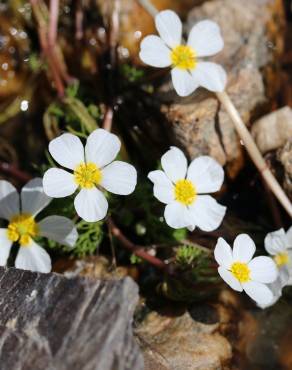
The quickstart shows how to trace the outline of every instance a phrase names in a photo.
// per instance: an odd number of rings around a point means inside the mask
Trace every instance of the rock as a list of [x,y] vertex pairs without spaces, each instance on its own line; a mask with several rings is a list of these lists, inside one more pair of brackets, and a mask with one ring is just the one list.
[[234,318],[234,312],[238,310],[237,301],[233,294],[226,290],[222,292],[220,300],[215,304],[203,304],[205,303],[194,304],[184,309],[179,308],[171,311],[169,307],[158,312],[154,311],[149,312],[136,330],[136,334],[140,340],[141,345],[144,352],[145,360],[145,370],[207,370],[228,369],[232,359],[232,345],[228,338],[231,334],[237,332],[237,322]]
[[[277,0],[215,0],[206,2],[192,10],[189,15],[186,27],[188,31],[196,21],[208,18],[215,21],[220,25],[225,43],[224,50],[212,59],[217,62],[222,64],[228,73],[228,80],[227,91],[246,124],[258,117],[264,112],[268,111],[269,100],[274,97],[278,87],[279,60],[283,49],[283,36],[284,16],[282,2]],[[222,108],[214,95],[203,90],[199,90],[188,98],[178,98],[170,87],[170,83],[161,86],[160,96],[165,102],[161,109],[168,121],[168,130],[172,135],[173,140],[179,146],[192,158],[204,154],[211,155],[226,167],[228,173],[231,178],[235,177],[243,165],[243,148],[230,120],[224,109]]]
[[283,166],[284,170],[283,186],[289,197],[292,201],[292,139],[290,134],[290,138],[282,148],[278,150],[277,155],[278,160],[280,161]]
[[288,139],[292,138],[292,112],[291,108],[286,106],[269,114],[264,116],[258,120],[253,124],[252,130],[252,134],[261,152],[264,154],[269,151],[278,149],[284,146]]
[[0,268],[0,358],[1,370],[9,370],[13,369],[22,370],[98,370],[143,370],[143,358],[133,337],[131,326],[133,311],[138,299],[137,287],[130,278],[114,281],[95,280],[78,277],[68,278],[54,273],[46,274],[33,273],[16,269],[6,269]]

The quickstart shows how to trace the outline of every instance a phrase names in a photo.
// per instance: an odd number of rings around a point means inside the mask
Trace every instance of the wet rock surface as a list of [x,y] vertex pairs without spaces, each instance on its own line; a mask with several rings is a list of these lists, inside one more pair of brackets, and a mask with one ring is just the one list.
[[[186,26],[187,31],[198,21],[207,18],[215,21],[220,25],[225,43],[224,50],[214,57],[214,61],[222,64],[228,73],[228,80],[227,91],[241,115],[246,124],[250,124],[254,119],[269,110],[268,103],[270,98],[275,96],[278,86],[278,70],[279,57],[283,50],[283,34],[284,18],[282,1],[274,0],[249,0],[245,1],[235,0],[216,0],[206,2],[196,7],[190,12]],[[167,83],[160,88],[160,96],[166,103],[162,107],[162,111],[168,120],[169,130],[172,134],[174,141],[188,153],[190,157],[206,154],[210,155],[225,165],[230,177],[235,177],[244,164],[243,148],[228,116],[214,95],[200,89],[187,99],[180,99],[175,96],[170,83]],[[167,103],[176,98],[174,103]]]
[[94,280],[78,277],[68,278],[55,274],[40,274],[14,269],[6,269],[0,268],[0,366],[1,370],[17,369],[22,370],[61,370],[65,369],[88,370],[143,370],[143,359],[137,344],[133,337],[131,325],[133,312],[137,302],[138,296],[137,288],[133,281],[128,278],[116,281]]

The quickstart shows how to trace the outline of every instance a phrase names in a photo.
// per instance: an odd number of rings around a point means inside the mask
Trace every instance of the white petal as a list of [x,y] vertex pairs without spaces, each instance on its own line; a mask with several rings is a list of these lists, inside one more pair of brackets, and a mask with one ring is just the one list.
[[251,278],[253,281],[257,281],[263,283],[271,283],[275,281],[277,279],[278,275],[278,270],[276,265],[273,260],[269,257],[265,256],[258,256],[260,257],[256,257],[249,262],[248,266],[250,270],[250,274]]
[[212,231],[218,228],[222,221],[226,212],[226,207],[219,204],[215,199],[208,195],[198,195],[193,204],[188,207],[192,215],[193,223],[194,225],[198,226],[201,230],[206,231]]
[[227,270],[223,267],[219,267],[218,270],[218,272],[222,279],[233,289],[240,292],[243,290],[241,285],[239,281],[235,278],[231,272]]
[[81,141],[78,137],[70,133],[66,133],[52,140],[49,144],[49,151],[53,158],[58,163],[62,166],[73,170],[76,166],[84,161],[84,149],[83,145]]
[[146,64],[155,67],[160,67],[162,68],[171,66],[171,59],[170,57],[171,51],[165,44],[160,37],[153,35],[149,36],[145,37],[142,41],[140,46],[141,48],[139,55],[140,59]]
[[0,266],[6,266],[8,258],[10,253],[11,247],[13,242],[8,239],[7,234],[7,229],[2,229],[4,228],[0,229]]
[[224,172],[222,166],[215,160],[209,156],[200,156],[192,161],[188,169],[187,178],[192,181],[195,185],[198,193],[210,193],[218,191],[221,187],[223,183],[224,179]]
[[154,183],[154,189],[153,187],[154,195],[159,201],[163,203],[168,204],[174,201],[174,186],[167,176],[166,176],[164,172],[160,170],[155,170],[157,171],[153,171],[148,174],[148,178]]
[[65,217],[61,216],[49,216],[44,219],[38,223],[40,231],[40,235],[47,238],[55,241],[59,243],[73,248],[75,244],[78,237],[78,234],[74,224],[71,220]]
[[20,247],[15,262],[15,267],[26,270],[34,271],[38,272],[47,273],[51,271],[51,259],[49,255],[45,250],[32,240],[28,246]]
[[249,281],[249,282],[242,284],[243,288],[247,295],[248,295],[255,301],[260,305],[270,305],[274,298],[274,296],[270,288],[266,285],[262,283],[253,281]]
[[108,164],[114,160],[120,150],[121,144],[119,138],[115,135],[103,129],[95,129],[89,136],[85,148],[85,152],[86,162],[92,162],[96,164],[100,168]]
[[219,238],[218,238],[216,246],[215,245],[214,256],[216,261],[219,265],[224,267],[225,269],[229,269],[233,262],[232,251],[230,245],[221,237]]
[[194,25],[190,32],[188,40],[188,44],[194,49],[198,57],[204,57],[213,55],[217,53],[222,50],[224,46],[224,42],[222,37],[220,33],[220,29],[217,23],[209,20],[204,20]]
[[173,83],[174,88],[178,95],[184,97],[189,95],[193,93],[199,86],[199,85],[194,79],[190,73],[189,71],[180,69],[176,67],[171,70],[172,81]]
[[267,307],[271,306],[276,303],[281,296],[282,294],[282,288],[279,279],[276,280],[276,281],[272,283],[267,285],[268,287],[271,291],[273,295],[273,298],[271,302],[267,304],[258,304],[259,307],[263,309],[267,308]]
[[100,185],[110,192],[116,194],[123,195],[127,195],[132,193],[135,189],[137,182],[137,172],[135,168],[131,165],[125,162],[119,161],[114,161],[102,170],[102,179]]
[[76,211],[80,217],[84,220],[88,222],[94,222],[98,221],[102,219],[106,216],[108,208],[108,203],[103,193],[96,188],[91,189],[83,189],[79,192],[75,198],[74,203]]
[[35,178],[30,181],[22,188],[21,193],[21,209],[22,213],[29,213],[35,216],[47,206],[51,202],[51,198],[47,196],[44,192],[42,180],[41,178]]
[[211,91],[220,92],[224,90],[226,85],[227,77],[225,70],[219,65],[215,63],[209,62],[198,62],[197,66],[191,72],[193,77],[197,84]]
[[283,228],[280,229],[269,233],[268,233],[265,238],[264,242],[266,251],[271,255],[275,255],[282,252],[285,252],[287,247],[288,247],[288,242],[287,237]]
[[49,196],[55,198],[60,198],[68,196],[74,193],[78,186],[77,185],[74,180],[74,176],[70,173],[62,169],[55,168],[51,168],[45,172],[43,179],[43,184],[44,192]]
[[177,202],[175,202],[168,204],[165,208],[165,210],[164,215],[166,223],[171,227],[177,229],[185,227],[187,227],[192,224],[192,222],[191,217],[187,208],[187,207],[182,204]]
[[167,176],[171,181],[176,182],[177,180],[184,179],[186,175],[187,169],[187,160],[184,154],[181,150],[176,147],[171,147],[171,149],[166,152],[161,158],[161,165]]
[[236,238],[234,242],[233,249],[233,257],[234,261],[238,261],[246,263],[250,262],[256,250],[256,248],[255,244],[251,238],[246,234],[241,234],[236,237]]
[[292,226],[291,226],[286,233],[286,237],[288,244],[287,248],[291,248],[292,250]]
[[170,10],[166,10],[158,13],[155,18],[155,22],[156,28],[163,41],[170,47],[174,47],[181,44],[182,34],[182,24],[178,15],[174,12]]
[[288,283],[290,275],[288,266],[281,266],[278,270],[278,277],[277,281],[280,283],[282,288]]
[[3,218],[9,221],[11,217],[17,214],[19,214],[20,210],[19,194],[18,193],[16,189],[12,184],[5,180],[0,180],[0,218]]

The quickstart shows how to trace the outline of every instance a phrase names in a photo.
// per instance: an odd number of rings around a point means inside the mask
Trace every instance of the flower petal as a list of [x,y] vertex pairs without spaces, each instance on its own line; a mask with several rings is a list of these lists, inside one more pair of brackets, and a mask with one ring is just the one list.
[[92,162],[96,164],[99,168],[103,167],[113,161],[116,157],[119,151],[120,151],[121,143],[117,136],[103,129],[95,129],[89,136],[85,148],[85,152],[86,162]]
[[35,216],[47,206],[51,202],[51,198],[47,196],[44,192],[42,180],[41,178],[35,178],[30,181],[22,188],[21,193],[21,209],[22,213],[28,213]]
[[184,154],[181,150],[174,146],[164,154],[161,158],[161,165],[167,176],[171,181],[176,182],[177,180],[184,179],[186,175],[187,169],[187,160]]
[[49,239],[70,247],[74,247],[75,244],[78,237],[78,234],[74,224],[71,220],[65,217],[61,216],[53,215],[55,216],[49,216],[42,220],[38,223],[40,236],[46,237]]
[[229,269],[233,262],[232,250],[231,249],[230,245],[221,237],[217,239],[217,243],[214,250],[214,256],[216,261],[219,265],[224,267],[225,269]]
[[62,166],[73,170],[79,164],[84,162],[84,148],[82,143],[80,139],[75,135],[68,133],[66,133],[52,140],[49,144],[49,151],[53,158],[58,163]]
[[90,189],[83,189],[79,192],[75,198],[74,203],[76,211],[81,218],[87,222],[96,222],[102,219],[106,216],[108,208],[108,203],[105,197],[101,191],[96,188]]
[[165,10],[158,13],[155,18],[155,22],[156,28],[160,36],[165,43],[170,47],[174,47],[181,44],[182,34],[182,24],[180,19],[176,13],[170,10]]
[[272,290],[266,285],[262,283],[253,281],[248,281],[250,282],[244,283],[242,284],[243,288],[247,295],[249,295],[257,304],[262,305],[269,305],[273,301],[274,297]]
[[220,92],[224,90],[226,85],[227,77],[225,70],[219,65],[215,63],[209,62],[198,62],[197,66],[191,71],[192,75],[195,80],[197,84],[211,91]]
[[16,189],[12,184],[5,180],[0,180],[0,218],[3,218],[9,221],[11,217],[19,213],[20,211],[20,206],[19,195]]
[[203,20],[194,25],[190,32],[187,44],[192,47],[195,51],[198,57],[204,57],[213,55],[217,53],[222,50],[224,46],[224,42],[220,32],[220,29],[217,23],[209,20]]
[[137,182],[137,172],[135,167],[125,162],[119,161],[114,161],[102,170],[102,179],[100,185],[110,192],[116,194],[123,195],[127,195],[132,193],[135,189]]
[[288,244],[287,248],[290,248],[288,249],[292,248],[292,226],[291,226],[286,233],[286,237]]
[[6,266],[8,258],[10,253],[11,247],[13,242],[8,239],[7,234],[7,229],[0,228],[0,266]]
[[174,88],[178,95],[184,97],[189,95],[193,93],[199,86],[192,76],[189,71],[180,69],[176,67],[171,70],[172,81],[173,83]]
[[55,168],[51,168],[45,172],[43,179],[43,186],[45,194],[51,197],[56,198],[60,198],[68,196],[74,193],[78,187],[74,180],[74,176],[70,173],[62,169]]
[[282,252],[285,252],[287,247],[288,247],[288,242],[287,237],[283,228],[280,229],[269,233],[268,233],[265,238],[264,243],[266,251],[271,255],[275,255]]
[[272,258],[265,256],[259,256],[254,258],[249,262],[248,266],[250,270],[250,276],[253,281],[255,281],[263,283],[271,283],[275,281],[277,279],[278,275],[278,270],[276,265],[272,259]]
[[287,285],[287,284],[289,280],[290,275],[288,266],[281,266],[278,270],[278,277],[279,283],[280,283],[282,288]]
[[139,55],[140,59],[146,64],[155,67],[160,67],[162,68],[171,66],[171,59],[170,57],[171,51],[165,44],[160,37],[155,35],[151,35],[146,37],[142,41],[140,46],[141,48]]
[[222,279],[233,289],[237,291],[241,292],[243,289],[239,281],[234,277],[232,273],[223,267],[219,267],[218,270],[218,272]]
[[224,179],[224,171],[221,165],[215,160],[209,156],[200,156],[192,161],[188,169],[187,178],[195,184],[197,193],[210,193],[218,191],[221,187],[223,183]]
[[246,234],[241,234],[236,237],[236,238],[234,242],[233,249],[233,257],[234,261],[239,261],[245,263],[249,263],[252,258],[256,250],[256,248],[255,244],[251,238]]
[[279,279],[276,280],[276,281],[272,283],[267,285],[268,287],[271,291],[273,295],[273,297],[272,301],[267,304],[258,304],[259,307],[263,309],[264,309],[271,306],[277,302],[281,296],[282,294],[282,287]]
[[165,208],[165,210],[164,215],[166,223],[171,227],[177,229],[187,227],[192,224],[192,222],[191,217],[187,208],[187,207],[182,204],[177,202],[175,202],[168,204]]
[[174,186],[164,172],[160,170],[155,170],[157,171],[153,171],[148,174],[148,178],[154,183],[154,189],[153,187],[154,195],[159,201],[163,203],[168,204],[174,201]]
[[21,269],[33,271],[38,272],[47,273],[51,271],[51,259],[48,253],[40,246],[32,240],[31,240],[30,244],[26,246],[20,247],[15,262],[15,267]]
[[198,195],[193,204],[188,207],[192,215],[193,223],[197,226],[204,231],[212,231],[218,228],[222,221],[226,212],[226,207],[219,204],[215,199],[208,195]]

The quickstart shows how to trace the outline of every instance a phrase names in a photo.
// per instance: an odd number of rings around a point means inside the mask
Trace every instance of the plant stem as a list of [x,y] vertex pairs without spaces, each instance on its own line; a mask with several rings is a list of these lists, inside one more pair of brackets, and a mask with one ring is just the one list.
[[21,182],[25,183],[32,179],[32,176],[29,174],[6,162],[0,162],[0,172],[2,172],[20,181]]
[[115,224],[111,218],[109,218],[108,222],[108,226],[113,236],[117,238],[124,247],[136,255],[145,260],[157,268],[166,272],[169,272],[169,266],[161,260],[149,254],[143,247],[139,246],[136,245],[129,240]]
[[246,149],[255,165],[258,169],[269,188],[274,194],[279,201],[292,219],[292,205],[289,199],[285,193],[272,173],[254,141],[251,135],[246,127],[233,103],[227,93],[225,91],[216,93],[217,97],[223,105],[230,117],[238,133],[244,144]]
[[138,0],[138,1],[143,8],[144,8],[154,19],[158,12],[158,11],[156,7],[150,2],[152,1],[146,0]]

